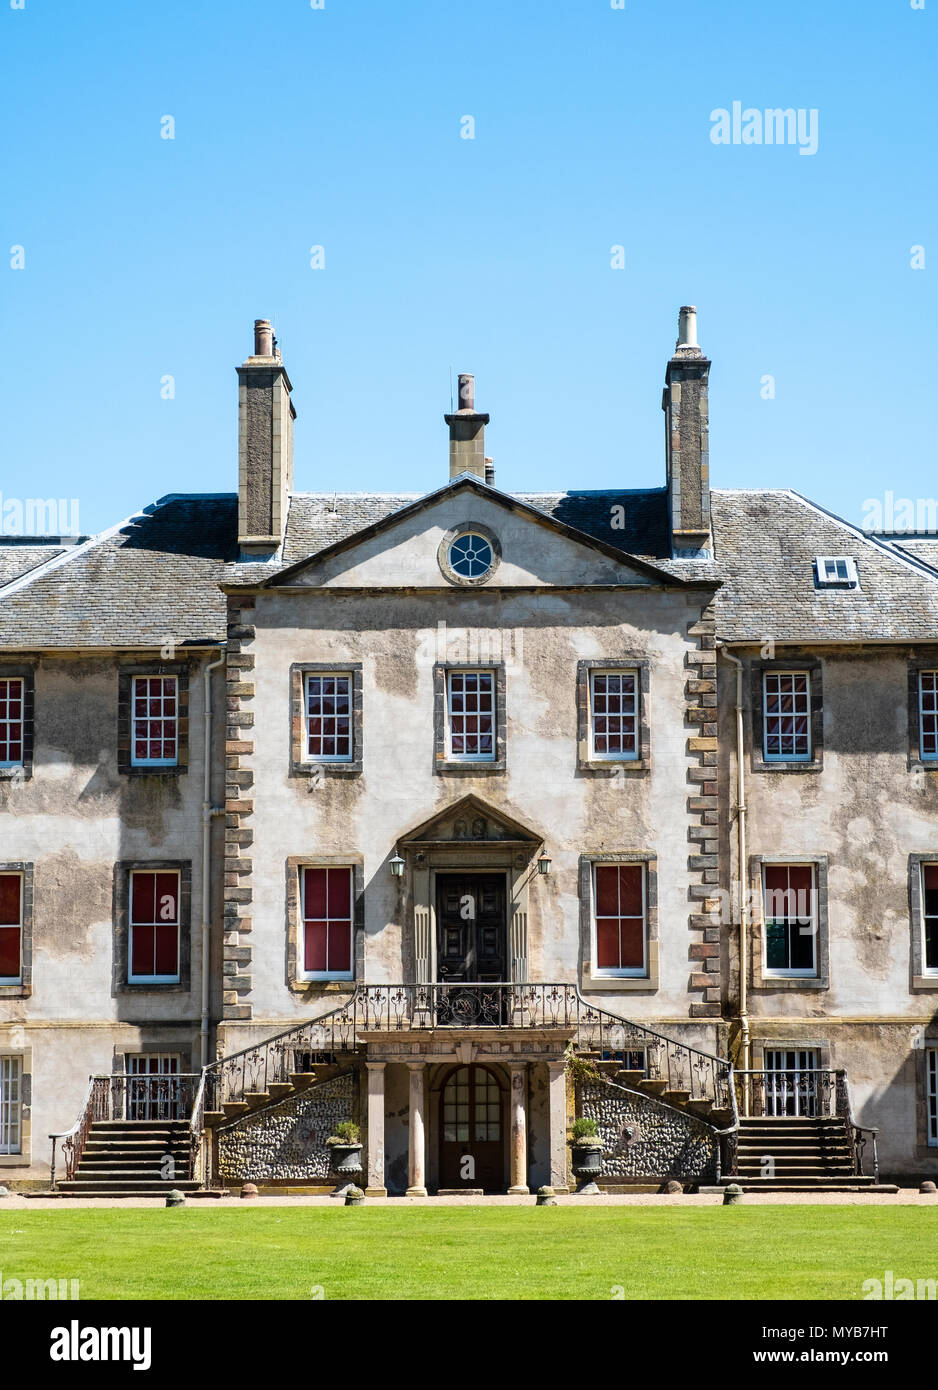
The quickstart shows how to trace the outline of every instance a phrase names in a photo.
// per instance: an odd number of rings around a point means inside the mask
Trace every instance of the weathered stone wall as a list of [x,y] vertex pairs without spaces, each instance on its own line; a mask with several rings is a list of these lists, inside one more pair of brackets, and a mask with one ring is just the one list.
[[[229,792],[229,823],[244,841],[228,853],[224,1050],[239,1047],[258,1019],[287,1022],[327,1010],[328,987],[291,988],[287,953],[286,882],[288,859],[310,853],[363,858],[365,978],[373,982],[401,980],[412,966],[414,930],[410,877],[395,882],[386,868],[399,837],[469,792],[542,835],[554,862],[552,875],[531,880],[526,965],[530,980],[578,980],[597,1000],[626,1016],[674,1024],[688,1041],[711,1051],[718,1047],[719,952],[697,915],[715,867],[711,778],[716,757],[715,726],[704,703],[712,660],[709,627],[687,593],[637,586],[630,593],[568,591],[533,601],[528,593],[461,591],[443,594],[272,592],[257,594],[249,622],[237,626],[242,650],[250,637],[250,693],[241,685],[229,752],[239,779]],[[655,980],[599,980],[588,970],[590,947],[580,908],[580,855],[646,850],[656,855],[658,931]],[[437,775],[433,763],[433,669],[441,623],[455,644],[449,659],[458,660],[461,647],[507,656],[507,766],[504,773],[465,768],[456,775]],[[361,662],[364,688],[363,772],[312,779],[290,774],[290,665],[302,661]],[[647,658],[652,671],[649,705],[650,757],[647,768],[618,774],[578,770],[576,680],[578,659]]]
[[[31,1142],[21,1154],[0,1156],[0,1182],[39,1182],[48,1171],[49,1133],[65,1131],[76,1121],[91,1073],[109,1073],[123,1066],[123,1053],[147,1051],[179,1054],[182,1070],[198,1070],[201,967],[201,814],[204,717],[202,669],[206,656],[177,648],[172,670],[188,670],[187,764],[173,771],[129,774],[120,770],[119,675],[129,667],[160,669],[159,653],[43,654],[35,660],[35,747],[30,777],[0,777],[0,861],[33,865],[32,962],[30,989],[4,988],[0,1002],[0,1052],[22,1056]],[[191,875],[188,935],[188,985],[128,987],[118,971],[116,865],[151,860],[187,864]],[[221,911],[221,829],[213,830],[215,874],[212,907],[217,920]],[[215,719],[214,767],[222,768],[224,720]],[[216,712],[223,704],[221,673],[213,677]],[[215,795],[221,796],[221,775],[216,771]]]
[[690,1181],[714,1181],[717,1176],[717,1142],[712,1131],[702,1121],[607,1081],[585,1082],[580,1088],[580,1114],[597,1120],[603,1144],[602,1177],[627,1181],[644,1179]]
[[306,1184],[324,1184],[333,1179],[329,1149],[325,1142],[341,1122],[358,1119],[358,1073],[348,1072],[317,1084],[253,1115],[249,1114],[218,1135],[218,1173],[223,1180],[231,1182],[284,1182],[289,1180]]
[[[846,1068],[857,1121],[880,1129],[878,1143],[883,1174],[933,1177],[938,1164],[938,1150],[925,1144],[924,1045],[938,1045],[938,978],[914,981],[909,855],[938,853],[938,772],[915,765],[916,734],[909,708],[910,663],[938,659],[938,649],[853,647],[833,646],[807,649],[775,647],[775,661],[820,660],[823,701],[823,755],[810,770],[762,770],[753,707],[762,655],[757,647],[744,652],[745,754],[748,860],[742,876],[757,896],[760,881],[754,857],[827,858],[825,982],[766,979],[759,971],[762,920],[751,923],[748,1009],[753,1043],[752,1066],[761,1068],[764,1047],[816,1049],[821,1067]],[[721,768],[720,775],[721,834],[725,848],[722,888],[732,900],[739,875],[735,807],[735,670],[720,661]],[[725,921],[724,1016],[735,1020],[739,1007],[739,928],[734,900],[732,922]]]

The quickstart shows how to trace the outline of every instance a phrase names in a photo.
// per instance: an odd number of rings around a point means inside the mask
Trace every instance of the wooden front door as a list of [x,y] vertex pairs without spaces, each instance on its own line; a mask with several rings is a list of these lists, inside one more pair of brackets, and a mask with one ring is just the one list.
[[480,1188],[487,1192],[499,1192],[505,1189],[505,1095],[494,1073],[482,1066],[463,1066],[451,1072],[442,1089],[440,1123],[440,1187],[446,1189]]
[[506,891],[504,874],[447,874],[437,876],[437,971],[441,987],[436,992],[436,1023],[441,1026],[497,1026],[505,1022],[506,991],[499,988],[485,989],[486,983],[506,980],[507,956]]
[[506,887],[504,874],[446,874],[437,876],[437,954],[438,976],[443,983],[501,981],[506,980]]

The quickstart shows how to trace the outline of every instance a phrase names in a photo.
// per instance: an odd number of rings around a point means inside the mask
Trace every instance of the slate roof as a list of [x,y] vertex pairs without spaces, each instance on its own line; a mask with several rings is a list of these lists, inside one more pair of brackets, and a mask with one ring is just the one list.
[[878,538],[898,553],[912,558],[934,569],[938,569],[938,537],[927,538],[921,537],[905,537],[901,534],[897,535],[882,534]]
[[21,544],[0,540],[0,588],[34,569],[41,564],[56,557],[64,552],[65,547],[48,544]]
[[218,587],[229,564],[237,558],[237,497],[229,496],[168,498],[104,535],[65,554],[47,570],[13,593],[0,593],[0,645],[7,647],[155,647],[172,640],[178,645],[218,642],[225,634],[225,600]]
[[[715,553],[713,561],[670,559],[665,489],[518,494],[516,498],[558,521],[682,580],[722,581],[715,597],[718,633],[724,640],[816,643],[828,641],[938,641],[938,579],[918,557],[871,537],[790,491],[712,491],[711,498]],[[225,601],[219,583],[259,582],[418,501],[422,494],[298,493],[292,498],[283,553],[276,562],[237,562],[237,499],[234,494],[169,496],[105,535],[61,554],[35,578],[0,593],[0,647],[156,647],[171,639],[181,646],[220,642],[225,636]],[[852,555],[859,566],[860,590],[815,590],[812,561],[819,554]],[[624,526],[612,527],[613,507],[622,507]]]
[[[716,597],[717,634],[726,641],[760,641],[767,637],[779,642],[938,640],[938,577],[795,493],[784,491],[715,491],[710,493],[716,573],[724,582]],[[813,563],[818,555],[852,556],[858,564],[859,589],[815,589]],[[674,562],[686,569],[701,562]]]

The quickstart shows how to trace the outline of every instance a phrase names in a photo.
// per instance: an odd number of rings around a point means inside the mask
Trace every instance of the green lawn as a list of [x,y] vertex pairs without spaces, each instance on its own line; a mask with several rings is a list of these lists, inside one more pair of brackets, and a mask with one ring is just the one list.
[[938,1207],[679,1207],[664,1207],[502,1208],[267,1207],[100,1210],[0,1211],[0,1278],[79,1278],[82,1299],[309,1299],[319,1287],[325,1299],[608,1299],[612,1298],[851,1299],[862,1297],[862,1282],[891,1269],[896,1277],[938,1278]]

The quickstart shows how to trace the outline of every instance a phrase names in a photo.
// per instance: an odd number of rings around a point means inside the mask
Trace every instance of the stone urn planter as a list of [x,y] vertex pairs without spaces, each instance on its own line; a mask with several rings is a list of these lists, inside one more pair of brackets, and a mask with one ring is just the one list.
[[330,1152],[331,1166],[340,1181],[330,1196],[337,1197],[345,1197],[350,1189],[355,1186],[355,1180],[363,1169],[359,1127],[352,1122],[345,1122],[337,1127],[337,1133],[327,1138],[326,1143]]
[[578,1195],[599,1195],[600,1189],[595,1180],[601,1174],[603,1145],[599,1135],[597,1121],[588,1117],[583,1117],[574,1122],[570,1143],[571,1149],[571,1166],[578,1185],[576,1191]]

